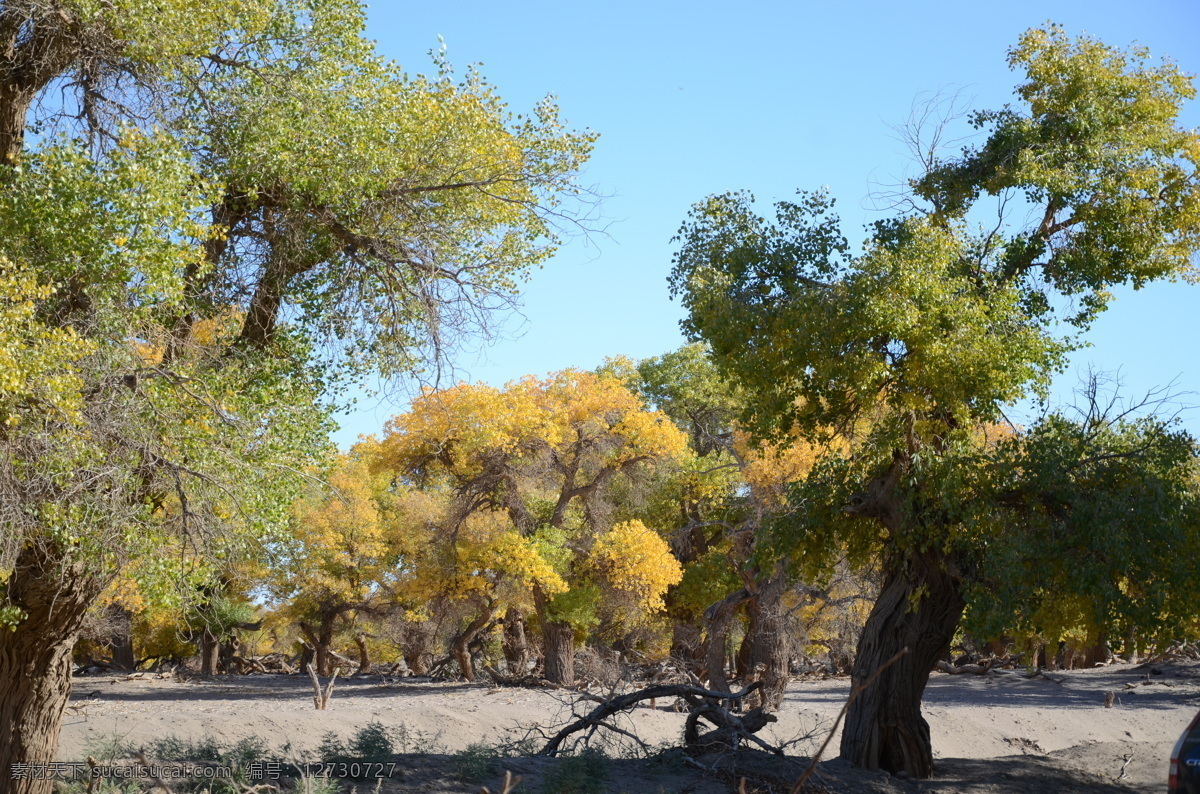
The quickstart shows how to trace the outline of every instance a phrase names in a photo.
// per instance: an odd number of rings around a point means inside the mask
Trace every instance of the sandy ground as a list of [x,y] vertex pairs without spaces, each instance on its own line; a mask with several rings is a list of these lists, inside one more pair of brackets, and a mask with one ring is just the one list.
[[[1200,707],[1200,663],[1139,666],[1121,665],[1027,679],[1017,671],[1001,671],[982,676],[933,674],[926,692],[924,712],[930,724],[938,771],[936,781],[917,784],[880,773],[861,773],[837,762],[821,765],[819,782],[828,790],[901,792],[1164,791],[1168,754],[1177,737]],[[59,750],[62,761],[80,760],[115,737],[135,747],[169,736],[195,740],[209,735],[228,743],[250,736],[261,736],[281,758],[312,759],[323,734],[332,731],[346,738],[371,721],[406,730],[407,744],[399,748],[401,773],[388,791],[479,791],[479,785],[456,784],[449,773],[452,754],[472,744],[512,742],[538,726],[552,732],[571,716],[572,693],[365,676],[339,681],[328,711],[314,710],[309,680],[296,676],[258,676],[184,680],[90,676],[76,678]],[[824,736],[849,692],[847,679],[794,681],[775,723],[759,734],[775,744],[791,741],[788,754],[810,755]],[[656,761],[613,761],[606,791],[730,791],[730,786],[682,757]],[[682,737],[683,717],[660,700],[656,709],[638,708],[621,723],[651,745],[675,744]],[[527,779],[518,791],[542,790],[529,784],[547,771],[542,759],[503,759],[493,770],[512,769]],[[1104,708],[1106,692],[1117,695],[1113,708]],[[826,755],[836,756],[837,736]],[[721,766],[714,760],[699,765]]]

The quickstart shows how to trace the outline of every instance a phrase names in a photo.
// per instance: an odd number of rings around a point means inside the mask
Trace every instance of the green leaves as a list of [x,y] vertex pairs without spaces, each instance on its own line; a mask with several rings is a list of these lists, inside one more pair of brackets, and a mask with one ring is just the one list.
[[[772,218],[757,215],[747,194],[719,194],[695,205],[680,231],[670,286],[689,312],[683,330],[710,346],[718,372],[746,395],[742,420],[759,436],[779,440],[796,431],[813,441],[840,438],[788,498],[804,508],[768,517],[765,539],[813,575],[847,550],[858,561],[882,550],[894,576],[906,576],[913,555],[940,560],[976,588],[977,618],[997,630],[1011,614],[1024,629],[1047,620],[1043,606],[1054,598],[1094,595],[1083,618],[1099,623],[1122,619],[1164,628],[1199,603],[1180,560],[1194,562],[1200,527],[1195,521],[1194,440],[1156,424],[1070,423],[1055,416],[1029,431],[996,427],[1005,407],[1030,396],[1041,396],[1088,324],[1109,305],[1113,285],[1190,275],[1200,243],[1200,135],[1176,126],[1181,104],[1195,95],[1190,80],[1170,61],[1153,64],[1144,50],[1125,52],[1051,28],[1026,32],[1008,58],[1024,74],[1019,105],[974,114],[987,141],[957,157],[936,162],[911,188],[930,208],[877,223],[861,254],[851,257],[828,199],[817,193],[777,204]],[[1009,198],[1023,196],[1029,220],[974,232],[971,211],[987,197]],[[1058,307],[1069,304],[1074,314],[1058,318]]]
[[[1191,79],[1168,60],[1153,65],[1145,48],[1122,52],[1086,36],[1071,40],[1060,27],[1028,30],[1009,54],[1009,66],[1025,72],[1026,81],[1016,89],[1027,108],[977,112],[973,118],[975,125],[990,131],[986,142],[955,160],[942,161],[912,185],[916,194],[934,204],[936,217],[962,217],[983,194],[995,196],[1018,190],[1041,214],[1033,227],[1014,231],[994,271],[1012,281],[1035,269],[1057,290],[1067,295],[1097,293],[1114,284],[1131,283],[1138,287],[1154,279],[1192,274],[1191,254],[1200,246],[1200,135],[1175,125],[1183,103],[1196,95]],[[1082,325],[1095,316],[1096,311],[1085,311],[1076,321]]]
[[979,541],[979,597],[973,600],[968,619],[991,633],[1041,633],[1052,638],[1077,625],[1108,626],[1137,625],[1144,635],[1172,639],[1181,634],[1200,606],[1200,589],[1194,579],[1195,561],[1200,553],[1200,491],[1197,487],[1198,459],[1194,438],[1167,424],[1153,420],[1111,421],[1102,418],[1073,421],[1053,414],[1023,434],[999,444],[975,475],[976,498],[967,505],[967,522]]
[[165,593],[171,580],[192,584],[279,546],[306,471],[328,455],[329,405],[341,376],[375,368],[387,376],[416,372],[511,303],[527,270],[549,255],[555,242],[555,214],[567,211],[595,135],[566,128],[549,98],[526,117],[512,117],[493,88],[474,70],[457,77],[441,62],[434,77],[408,74],[378,55],[364,33],[364,6],[353,0],[257,0],[198,4],[176,0],[67,0],[35,9],[0,7],[16,58],[47,49],[31,89],[13,69],[0,76],[1,116],[22,119],[30,93],[70,73],[80,113],[55,116],[22,151],[19,129],[0,131],[12,156],[0,175],[0,488],[9,495],[0,506],[0,577],[23,547],[47,542],[65,561],[83,561],[89,581],[103,583],[132,558],[169,559],[172,565],[137,565],[143,592]]
[[280,311],[302,309],[308,331],[354,351],[340,361],[353,369],[379,369],[386,376],[419,371],[429,358],[446,355],[456,336],[482,328],[491,312],[509,305],[530,269],[549,257],[558,239],[555,219],[580,192],[574,182],[596,135],[567,129],[549,97],[525,117],[513,117],[490,84],[473,69],[458,78],[441,62],[436,76],[411,75],[377,55],[362,36],[363,10],[359,3],[339,0],[300,10],[285,3],[268,35],[233,41],[221,49],[225,55],[186,92],[173,126],[209,175],[223,183],[235,207],[228,230],[234,244],[263,246],[278,275],[270,296]]

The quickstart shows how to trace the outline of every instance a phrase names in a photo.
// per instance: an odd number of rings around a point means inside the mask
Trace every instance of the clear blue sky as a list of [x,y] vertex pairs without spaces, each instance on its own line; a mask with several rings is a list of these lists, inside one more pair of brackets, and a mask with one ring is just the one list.
[[[652,356],[681,345],[679,305],[669,299],[666,284],[672,250],[670,239],[692,203],[711,193],[744,187],[756,194],[762,209],[802,188],[828,187],[837,198],[846,233],[857,243],[862,225],[879,216],[867,198],[877,184],[896,180],[910,161],[891,127],[904,121],[920,92],[956,88],[979,109],[1009,102],[1018,77],[1006,68],[1005,53],[1024,29],[1053,20],[1073,34],[1086,32],[1114,45],[1141,44],[1172,58],[1190,73],[1200,72],[1200,2],[1191,0],[970,3],[966,2],[750,2],[736,11],[731,3],[610,2],[603,3],[523,2],[374,3],[369,10],[369,33],[383,53],[413,72],[430,71],[427,55],[442,35],[456,68],[475,62],[517,113],[548,93],[556,94],[564,115],[574,126],[593,128],[601,136],[583,181],[608,196],[600,207],[608,233],[571,241],[543,270],[535,272],[524,293],[523,315],[508,322],[505,338],[457,361],[459,378],[500,384],[524,374],[598,365],[605,355]],[[1177,390],[1197,392],[1184,400],[1200,405],[1200,358],[1193,350],[1200,333],[1200,287],[1174,283],[1121,294],[1090,336],[1094,346],[1076,355],[1076,365],[1121,371],[1130,394],[1175,380]],[[362,399],[356,411],[342,417],[337,441],[345,447],[404,408],[402,393],[382,401]],[[1192,103],[1182,123],[1200,128],[1200,107]],[[1061,377],[1058,394],[1068,398],[1077,374]],[[1184,415],[1188,426],[1200,435],[1200,410]]]

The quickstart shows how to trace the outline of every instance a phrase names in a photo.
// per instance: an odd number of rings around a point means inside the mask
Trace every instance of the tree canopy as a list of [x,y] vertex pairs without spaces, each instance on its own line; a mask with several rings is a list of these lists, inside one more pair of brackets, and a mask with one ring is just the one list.
[[132,557],[159,562],[136,567],[146,593],[177,599],[179,581],[211,581],[230,560],[258,555],[286,526],[305,471],[328,455],[328,417],[345,377],[370,369],[390,377],[440,365],[459,337],[485,330],[492,313],[511,304],[526,273],[549,255],[580,194],[575,181],[595,135],[566,128],[549,97],[526,115],[513,116],[481,74],[457,75],[437,56],[430,76],[414,75],[378,55],[363,34],[364,8],[353,0],[186,3],[17,0],[0,5],[0,290],[0,358],[9,363],[0,392],[5,432],[0,442],[0,620],[0,657],[17,666],[0,677],[28,695],[0,697],[0,762],[52,760],[71,647],[84,611]]
[[[1176,125],[1181,104],[1195,95],[1190,79],[1169,61],[1153,63],[1144,49],[1124,52],[1052,27],[1027,32],[1009,54],[1009,66],[1024,73],[1017,105],[970,116],[984,140],[955,156],[933,157],[910,186],[912,211],[876,223],[862,253],[852,253],[826,195],[817,191],[777,205],[773,220],[758,216],[747,193],[719,194],[697,205],[680,231],[671,286],[689,312],[683,328],[711,345],[720,372],[746,393],[746,425],[768,439],[797,431],[812,439],[843,438],[844,449],[821,463],[796,496],[815,506],[775,525],[778,544],[818,568],[846,543],[862,557],[883,552],[886,579],[856,659],[855,679],[863,682],[905,646],[910,650],[851,710],[841,748],[855,762],[927,776],[931,771],[927,727],[919,714],[919,697],[929,670],[957,626],[968,595],[997,555],[1028,561],[1063,552],[1041,538],[1090,536],[1103,563],[1057,566],[1044,582],[1059,594],[1105,592],[1104,609],[1163,628],[1180,616],[1139,606],[1140,578],[1121,572],[1139,558],[1113,553],[1139,525],[1162,535],[1153,545],[1163,576],[1182,573],[1172,560],[1181,538],[1196,536],[1191,505],[1195,451],[1191,438],[1160,424],[1101,420],[1079,427],[1054,416],[1006,441],[986,432],[1018,400],[1041,396],[1117,285],[1191,276],[1200,240],[1200,136]],[[979,227],[977,210],[986,199],[998,202],[1000,223]],[[1102,491],[1078,491],[1095,477],[1129,499],[1108,500]],[[1025,621],[1037,610],[1025,597],[1014,599]],[[1029,494],[1013,496],[1013,481],[1028,484]],[[1130,522],[1133,503],[1147,523]],[[1054,506],[1068,488],[1072,499]]]

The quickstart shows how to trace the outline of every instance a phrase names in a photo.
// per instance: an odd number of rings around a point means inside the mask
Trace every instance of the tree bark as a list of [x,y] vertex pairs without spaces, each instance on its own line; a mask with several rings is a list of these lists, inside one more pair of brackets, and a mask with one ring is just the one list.
[[1130,625],[1125,635],[1124,642],[1124,650],[1129,662],[1135,663],[1139,660],[1137,640],[1137,631],[1135,625]]
[[732,692],[726,673],[726,648],[730,623],[737,610],[753,596],[743,588],[709,607],[705,613],[706,628],[705,645],[706,675],[710,689],[725,692]]
[[468,681],[473,681],[476,676],[473,660],[470,653],[469,646],[491,619],[495,609],[489,602],[463,631],[456,635],[451,642],[451,651],[463,677]]
[[215,675],[219,669],[220,642],[218,637],[206,628],[200,636],[199,648],[201,669],[201,674],[207,676]]
[[411,640],[404,650],[404,659],[409,671],[413,675],[422,676],[428,674],[428,666],[426,657],[427,653],[427,646],[423,635],[418,639]]
[[561,686],[570,686],[575,682],[574,661],[574,629],[568,622],[552,621],[543,625],[544,655],[544,671],[546,680]]
[[0,159],[4,164],[13,165],[23,148],[27,114],[36,93],[15,86],[7,85],[0,89]]
[[1108,642],[1108,638],[1106,634],[1101,634],[1096,641],[1089,646],[1085,651],[1082,663],[1085,668],[1093,668],[1099,664],[1103,664],[1107,662],[1112,654]]
[[55,762],[62,717],[68,702],[71,685],[72,653],[84,615],[105,585],[105,580],[88,572],[83,565],[49,549],[31,546],[21,551],[6,585],[8,603],[22,610],[25,616],[12,630],[0,630],[0,751],[1,789],[8,794],[49,794],[53,781],[49,779],[11,779],[13,764],[41,765]]
[[671,657],[683,660],[688,664],[689,669],[697,670],[704,664],[705,651],[702,633],[696,626],[689,623],[675,622],[672,628],[672,643],[670,653]]
[[[748,668],[763,685],[759,692],[761,706],[768,711],[775,711],[781,705],[789,679],[788,670],[789,657],[786,612],[782,600],[787,587],[785,577],[778,575],[763,584],[757,596],[747,604],[747,612],[750,618],[750,628],[747,635],[750,640]],[[746,684],[753,683],[744,677]]]
[[502,645],[509,675],[522,676],[528,672],[530,656],[530,651],[525,629],[525,620],[523,610],[516,607],[510,607],[506,612],[504,619],[504,627]]
[[315,655],[311,644],[303,644],[298,661],[298,669],[302,671],[307,669],[307,667],[315,662]]
[[69,33],[70,27],[79,23],[62,8],[21,9],[20,4],[6,3],[0,7],[0,121],[0,157],[4,163],[12,164],[23,149],[28,112],[40,92],[54,79],[65,71],[80,54]]
[[363,633],[358,633],[355,638],[355,642],[357,646],[359,654],[359,661],[358,674],[364,674],[368,672],[371,664],[369,648],[366,642],[367,635]]
[[543,673],[546,680],[560,686],[570,686],[575,682],[574,661],[574,631],[570,623],[554,620],[549,617],[549,600],[539,587],[534,588],[535,603],[542,632],[543,660]]
[[951,560],[941,555],[910,555],[888,571],[879,597],[869,617],[860,640],[852,673],[852,686],[857,688],[894,656],[907,647],[908,652],[880,674],[872,684],[855,698],[848,708],[841,743],[841,756],[859,767],[905,773],[914,778],[928,778],[934,773],[929,726],[921,714],[920,703],[930,673],[951,642],[965,605],[959,576],[955,575]]
[[319,628],[315,629],[308,623],[300,622],[299,627],[312,648],[314,656],[314,665],[319,676],[331,676],[333,670],[331,650],[334,631],[334,618],[322,618]]
[[132,616],[128,609],[119,604],[110,604],[108,609],[110,624],[114,627],[108,641],[114,666],[123,670],[133,670],[136,666],[136,660],[132,638]]

